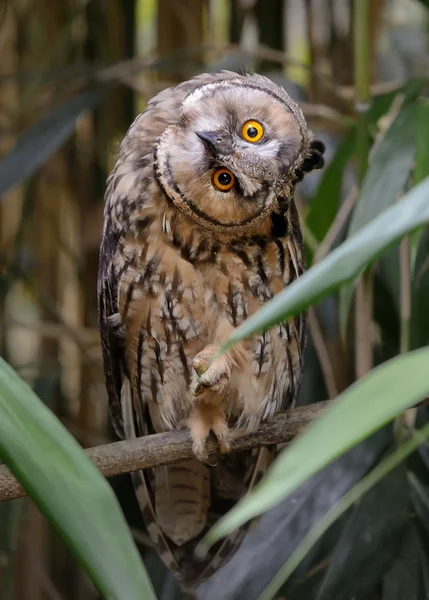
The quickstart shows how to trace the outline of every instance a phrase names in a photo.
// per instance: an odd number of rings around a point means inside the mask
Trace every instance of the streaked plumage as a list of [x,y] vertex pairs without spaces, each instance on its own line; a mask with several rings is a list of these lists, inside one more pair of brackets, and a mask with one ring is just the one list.
[[306,333],[304,314],[232,349],[231,353],[211,363],[217,348],[239,324],[304,271],[302,237],[293,197],[294,188],[305,172],[323,166],[323,143],[313,140],[299,108],[282,89],[260,75],[205,74],[158,94],[135,120],[121,144],[117,161],[108,181],[98,283],[100,326],[111,417],[118,434],[126,438],[189,426],[197,460],[132,475],[148,530],[166,564],[188,585],[211,574],[237,545],[244,532],[237,532],[213,552],[205,564],[194,562],[193,550],[201,535],[260,478],[270,462],[268,449],[225,456],[214,469],[207,468],[204,442],[211,427],[218,439],[222,453],[229,452],[228,429],[236,426],[252,431],[264,420],[293,404],[299,390]]

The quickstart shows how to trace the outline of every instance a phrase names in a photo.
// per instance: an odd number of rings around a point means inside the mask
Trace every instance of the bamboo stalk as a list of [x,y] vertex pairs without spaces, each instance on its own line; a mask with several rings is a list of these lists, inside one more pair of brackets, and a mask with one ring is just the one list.
[[[411,268],[410,245],[410,238],[406,237],[401,242],[399,249],[400,271],[400,354],[407,353],[410,349],[411,302]],[[395,431],[398,444],[403,443],[411,434],[411,430],[414,429],[417,409],[414,407],[396,416],[395,422]]]
[[[361,187],[368,165],[369,141],[368,131],[370,92],[370,7],[369,0],[354,1],[354,70],[356,96],[355,107],[357,122],[357,150],[358,182]],[[355,307],[355,363],[356,377],[359,378],[366,374],[372,367],[373,358],[372,337],[372,316],[373,280],[371,270],[366,275],[362,276],[357,284]]]
[[314,307],[310,307],[308,311],[308,319],[309,327],[313,343],[317,353],[322,371],[327,392],[329,398],[333,398],[337,396],[339,392],[335,377],[335,371],[333,365],[332,357],[330,352],[315,309]]
[[406,237],[401,241],[400,248],[400,319],[401,323],[400,328],[400,353],[407,353],[410,349],[410,335],[411,313],[411,270],[410,247],[410,238]]
[[354,2],[354,56],[355,78],[355,86],[356,98],[355,105],[357,120],[357,143],[358,175],[359,183],[362,183],[367,168],[369,147],[368,136],[368,121],[370,94],[370,67],[369,42],[370,38],[369,15],[369,0],[360,0]]

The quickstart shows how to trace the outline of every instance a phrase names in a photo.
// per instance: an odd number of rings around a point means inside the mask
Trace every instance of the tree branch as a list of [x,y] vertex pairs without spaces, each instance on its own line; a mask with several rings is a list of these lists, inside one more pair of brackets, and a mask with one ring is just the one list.
[[[190,433],[186,429],[142,437],[132,440],[121,441],[86,449],[85,453],[104,476],[108,477],[131,472],[146,468],[174,463],[194,458],[191,447]],[[257,431],[251,434],[235,429],[231,429],[231,452],[246,450],[261,446],[288,443],[310,423],[324,412],[331,402],[325,401],[319,403],[300,407],[277,415],[271,422],[263,423]],[[0,502],[15,499],[26,495],[25,491],[6,466],[2,465],[0,469]],[[207,442],[209,454],[215,455],[218,447],[215,439],[211,436]]]

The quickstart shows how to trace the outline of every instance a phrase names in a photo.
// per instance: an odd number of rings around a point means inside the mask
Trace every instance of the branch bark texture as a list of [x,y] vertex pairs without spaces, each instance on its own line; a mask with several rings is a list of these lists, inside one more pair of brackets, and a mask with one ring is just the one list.
[[[131,440],[126,440],[90,448],[85,450],[86,454],[105,477],[119,475],[142,469],[193,459],[192,447],[190,435],[188,429],[151,435]],[[232,430],[231,452],[276,444],[286,444],[302,431],[315,419],[319,417],[329,406],[330,400],[297,408],[278,414],[270,423],[263,423],[256,432],[249,434],[239,430]],[[0,465],[0,502],[6,501],[25,496],[26,492],[5,465]],[[218,446],[214,437],[210,437],[207,443],[209,454],[216,455]]]

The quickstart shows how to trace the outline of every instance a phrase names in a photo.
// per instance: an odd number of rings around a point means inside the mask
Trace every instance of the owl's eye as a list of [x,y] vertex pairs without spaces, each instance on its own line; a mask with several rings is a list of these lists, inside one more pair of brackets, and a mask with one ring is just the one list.
[[220,168],[215,170],[212,177],[212,182],[215,187],[219,190],[225,192],[230,190],[234,186],[235,182],[235,178],[231,171],[225,168]]
[[245,123],[242,128],[242,136],[246,141],[254,143],[258,141],[263,137],[264,133],[264,129],[262,125],[258,122],[253,120],[250,120]]

